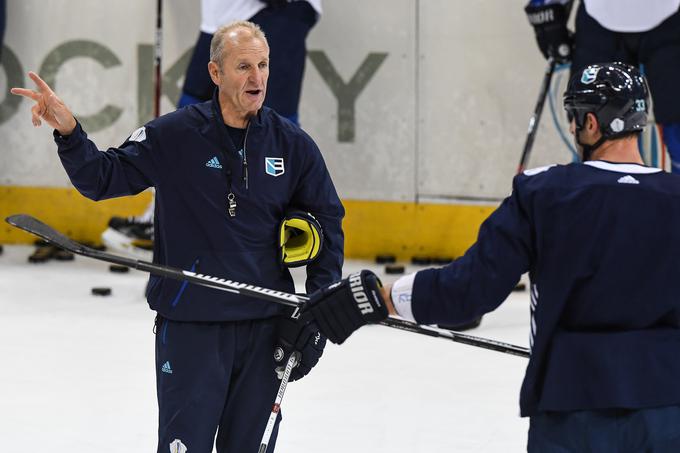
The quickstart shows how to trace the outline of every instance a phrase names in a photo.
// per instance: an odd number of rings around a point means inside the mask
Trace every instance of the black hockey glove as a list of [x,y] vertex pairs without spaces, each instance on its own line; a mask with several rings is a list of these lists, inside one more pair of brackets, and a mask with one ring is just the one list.
[[558,63],[566,63],[570,61],[572,52],[573,42],[573,35],[567,28],[568,15],[566,6],[558,3],[548,4],[549,5],[538,6],[526,5],[525,10],[529,21],[534,28],[536,39],[540,50],[546,59],[551,57]]
[[326,338],[322,335],[310,319],[302,320],[303,319],[280,318],[277,323],[277,339],[274,350],[274,359],[276,363],[275,370],[280,380],[282,376],[288,360],[291,354],[296,351],[300,353],[301,357],[299,362],[292,370],[289,381],[295,381],[307,375],[318,362],[323,353],[326,342]]
[[320,330],[332,343],[341,344],[356,330],[362,326],[371,323],[377,323],[385,319],[388,315],[387,308],[380,292],[382,284],[375,274],[367,270],[349,275],[349,277],[319,290],[312,294],[307,312],[313,316]]

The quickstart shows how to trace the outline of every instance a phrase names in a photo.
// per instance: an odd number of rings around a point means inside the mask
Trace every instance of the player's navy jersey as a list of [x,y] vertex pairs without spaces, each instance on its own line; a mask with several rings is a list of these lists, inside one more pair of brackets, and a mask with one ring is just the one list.
[[521,414],[528,416],[544,411],[566,411],[611,408],[640,408],[680,404],[680,177],[636,164],[621,164],[593,161],[528,171],[514,179],[513,192],[481,226],[477,242],[460,258],[444,268],[418,272],[413,283],[411,307],[415,319],[421,324],[462,323],[494,309],[505,300],[523,273],[529,271],[531,298],[530,316],[531,354],[520,396]]
[[[86,197],[96,200],[138,193],[150,186],[156,187],[154,262],[200,273],[293,293],[294,285],[289,271],[277,262],[277,227],[288,207],[311,211],[323,227],[324,247],[318,259],[307,266],[307,290],[311,291],[340,278],[343,259],[343,237],[341,222],[344,211],[320,152],[310,137],[299,128],[266,107],[251,120],[246,133],[244,148],[239,152],[229,145],[216,95],[212,101],[189,106],[158,118],[139,129],[120,147],[100,152],[79,126],[67,139],[56,137],[61,160],[74,186]],[[152,275],[147,296],[150,306],[166,318],[181,321],[216,321],[266,318],[281,313],[281,305]],[[230,216],[228,195],[231,191],[235,196],[235,217]],[[243,163],[244,149],[247,165]]]

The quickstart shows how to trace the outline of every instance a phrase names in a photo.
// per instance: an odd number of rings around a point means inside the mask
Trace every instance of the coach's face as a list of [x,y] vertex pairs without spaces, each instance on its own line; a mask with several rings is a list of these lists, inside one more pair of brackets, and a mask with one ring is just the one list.
[[209,65],[209,72],[214,83],[218,86],[220,103],[225,122],[234,127],[245,127],[249,117],[254,116],[262,106],[266,95],[266,89],[269,72],[269,48],[266,42],[252,35],[248,29],[238,28],[223,36],[225,41],[223,59],[221,67],[211,61]]

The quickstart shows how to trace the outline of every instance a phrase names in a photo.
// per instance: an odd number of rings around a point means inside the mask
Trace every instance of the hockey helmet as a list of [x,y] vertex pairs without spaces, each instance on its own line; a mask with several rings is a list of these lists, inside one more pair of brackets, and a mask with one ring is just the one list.
[[643,130],[647,122],[649,99],[649,92],[646,80],[635,67],[622,63],[616,62],[591,65],[573,75],[564,94],[564,107],[570,119],[575,119],[577,132],[584,127],[586,114],[591,112],[596,117],[604,140],[616,138],[627,133]]

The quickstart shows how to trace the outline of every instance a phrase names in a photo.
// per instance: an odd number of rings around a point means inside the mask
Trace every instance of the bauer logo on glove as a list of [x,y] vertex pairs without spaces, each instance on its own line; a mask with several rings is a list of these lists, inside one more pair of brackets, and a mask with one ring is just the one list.
[[307,212],[298,210],[289,210],[285,215],[279,226],[278,237],[279,245],[279,259],[282,264],[287,267],[297,267],[305,265],[311,262],[318,257],[321,251],[323,243],[323,232],[321,226],[314,216]]

